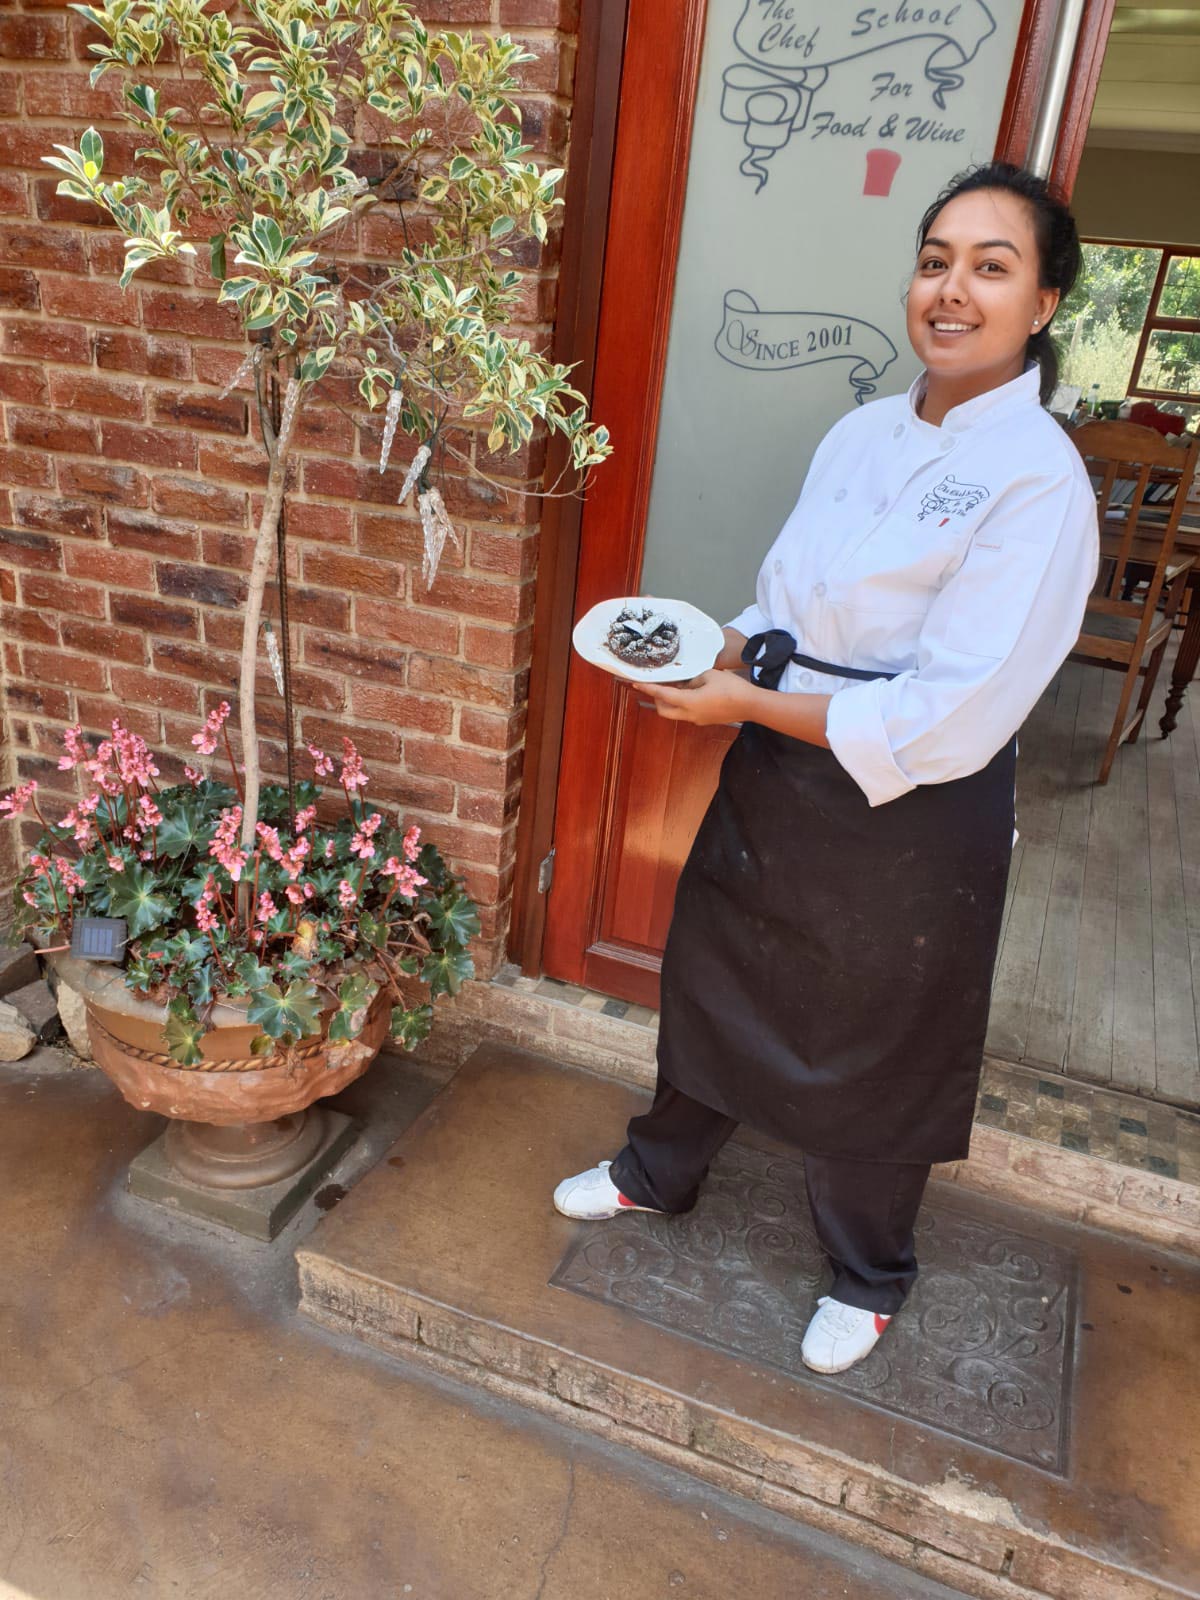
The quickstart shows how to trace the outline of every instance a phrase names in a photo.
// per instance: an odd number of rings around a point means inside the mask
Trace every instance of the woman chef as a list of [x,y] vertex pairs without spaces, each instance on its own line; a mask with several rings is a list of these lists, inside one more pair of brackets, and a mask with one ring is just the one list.
[[658,1089],[650,1111],[632,1120],[620,1155],[558,1185],[554,1204],[569,1217],[599,1219],[629,1209],[676,1213],[692,1208],[711,1160],[739,1122],[802,1147],[813,1222],[834,1274],[803,1339],[803,1361],[820,1372],[842,1371],[870,1352],[917,1277],[913,1228],[931,1165],[967,1156],[1013,837],[1016,732],[1074,644],[1099,560],[1095,498],[1078,452],[1043,407],[1055,385],[1056,363],[1046,326],[1081,265],[1075,222],[1039,178],[995,163],[959,177],[924,216],[907,304],[907,334],[925,369],[907,395],[877,400],[840,419],[816,450],[801,497],[759,572],[756,601],[729,626],[715,667],[686,686],[639,686],[669,720],[742,725],[681,878],[663,964]]

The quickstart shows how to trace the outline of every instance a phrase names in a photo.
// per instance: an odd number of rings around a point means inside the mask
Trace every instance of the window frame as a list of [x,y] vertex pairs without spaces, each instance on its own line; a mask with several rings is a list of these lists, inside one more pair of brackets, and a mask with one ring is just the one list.
[[1200,334],[1200,318],[1161,317],[1157,312],[1171,262],[1177,259],[1200,259],[1200,245],[1188,246],[1171,245],[1162,241],[1088,237],[1081,243],[1135,249],[1156,250],[1160,252],[1160,260],[1144,318],[1133,362],[1127,394],[1133,398],[1169,401],[1184,405],[1200,404],[1200,385],[1195,391],[1182,392],[1142,386],[1139,382],[1152,335],[1157,330]]

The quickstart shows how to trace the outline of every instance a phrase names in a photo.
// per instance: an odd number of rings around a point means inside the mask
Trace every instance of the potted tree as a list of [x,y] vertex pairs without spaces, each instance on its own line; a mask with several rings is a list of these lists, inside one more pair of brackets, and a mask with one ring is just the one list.
[[[46,949],[66,943],[80,915],[124,918],[130,943],[123,972],[84,975],[96,1058],[133,1101],[200,1124],[242,1126],[247,1150],[262,1147],[262,1122],[293,1115],[364,1068],[388,1031],[410,1049],[428,1028],[430,1007],[411,992],[454,993],[472,968],[466,946],[479,926],[472,905],[433,847],[365,803],[362,763],[348,740],[339,773],[346,809],[328,817],[315,784],[294,780],[289,694],[289,783],[264,786],[254,700],[265,591],[274,567],[283,586],[282,543],[288,476],[305,407],[331,383],[353,378],[362,406],[383,412],[380,473],[403,454],[397,502],[415,494],[424,538],[424,581],[433,583],[445,541],[456,536],[439,486],[448,472],[472,473],[469,436],[486,434],[488,450],[520,450],[541,426],[567,436],[573,468],[582,474],[610,453],[606,430],[593,425],[568,373],[507,328],[521,289],[516,252],[546,240],[561,172],[539,170],[522,140],[513,69],[531,57],[510,40],[431,31],[398,0],[249,0],[231,12],[215,0],[104,0],[74,7],[99,30],[92,80],[119,73],[124,115],[143,139],[135,172],[111,175],[97,130],[45,159],[63,174],[58,191],[106,211],[125,238],[124,287],[145,264],[203,250],[221,302],[247,345],[235,382],[250,389],[268,470],[244,609],[238,700],[241,762],[236,762],[224,703],[193,741],[204,754],[224,745],[231,783],[190,770],[185,783],[159,789],[153,756],[118,720],[97,748],[69,729],[64,760],[91,780],[68,817],[45,826],[15,892],[19,922]],[[376,206],[396,208],[408,242],[387,270],[364,271],[353,255],[357,220]],[[281,652],[265,640],[282,691],[287,692],[287,628]],[[0,803],[12,815],[37,804],[31,784]],[[150,1037],[124,1038],[117,1017],[136,1014]],[[315,778],[333,774],[330,758],[314,750]],[[242,1031],[228,1044],[215,1031],[225,1021]],[[240,1170],[223,1138],[223,1169]],[[294,1158],[302,1141],[282,1126]]]

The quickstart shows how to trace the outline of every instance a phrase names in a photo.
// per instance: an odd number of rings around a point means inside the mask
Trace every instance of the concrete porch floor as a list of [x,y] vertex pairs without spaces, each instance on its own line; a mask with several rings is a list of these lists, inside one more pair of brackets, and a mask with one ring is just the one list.
[[[6,1226],[0,1234],[0,1595],[9,1600],[103,1600],[128,1595],[193,1600],[634,1600],[729,1600],[950,1598],[951,1590],[835,1539],[488,1396],[337,1339],[298,1316],[294,1251],[321,1214],[312,1201],[272,1246],[222,1235],[131,1198],[121,1188],[128,1160],[156,1134],[159,1122],[126,1106],[98,1072],[75,1069],[48,1050],[34,1061],[0,1069],[0,1157]],[[369,1125],[318,1201],[327,1206],[377,1160],[442,1085],[410,1064],[383,1062],[335,1103]]]

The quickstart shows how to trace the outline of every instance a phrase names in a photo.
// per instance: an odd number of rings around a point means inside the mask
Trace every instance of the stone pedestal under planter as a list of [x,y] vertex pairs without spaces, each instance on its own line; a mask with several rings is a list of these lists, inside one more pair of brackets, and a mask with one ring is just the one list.
[[261,1030],[246,1020],[247,999],[217,1003],[200,1046],[204,1060],[183,1068],[169,1056],[163,1031],[167,1008],[133,994],[115,966],[59,957],[55,961],[58,982],[83,996],[92,1057],[132,1106],[170,1118],[168,1129],[131,1167],[130,1190],[265,1238],[273,1236],[345,1150],[352,1137],[349,1120],[312,1103],[340,1091],[368,1068],[386,1038],[390,1007],[387,994],[380,992],[358,1040],[331,1045],[323,1033],[300,1043],[283,1060],[251,1056],[250,1045]]

